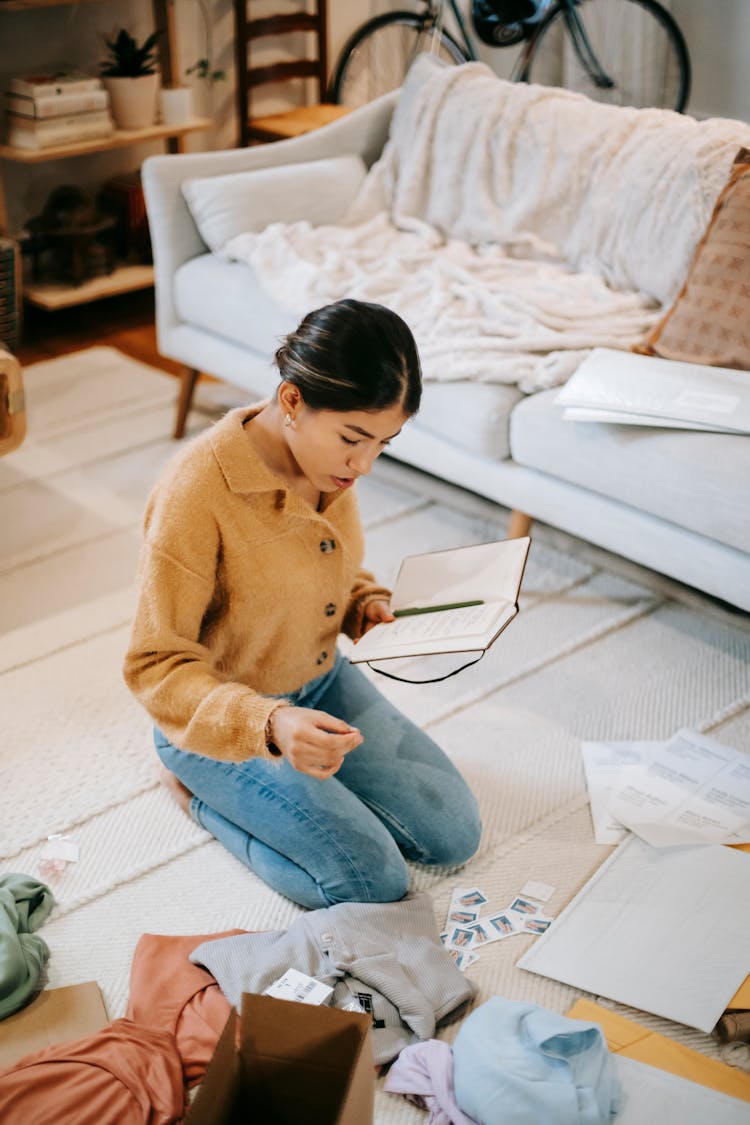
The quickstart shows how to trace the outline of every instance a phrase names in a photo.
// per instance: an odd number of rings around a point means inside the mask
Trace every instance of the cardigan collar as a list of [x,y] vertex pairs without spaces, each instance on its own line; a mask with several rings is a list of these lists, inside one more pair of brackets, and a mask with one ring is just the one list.
[[[249,439],[244,429],[244,423],[258,414],[270,400],[265,400],[247,407],[241,407],[231,410],[213,426],[209,433],[211,447],[228,485],[232,492],[239,494],[270,492],[277,494],[277,506],[293,505],[306,514],[319,514],[280,477],[267,466]],[[334,492],[323,494],[321,512],[325,512],[347,490],[339,489]]]

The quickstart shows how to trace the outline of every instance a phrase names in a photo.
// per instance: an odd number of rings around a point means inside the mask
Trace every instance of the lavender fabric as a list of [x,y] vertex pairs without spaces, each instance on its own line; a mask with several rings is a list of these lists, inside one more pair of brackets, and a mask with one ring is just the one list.
[[387,1092],[402,1095],[419,1107],[430,1111],[428,1125],[477,1125],[457,1106],[453,1084],[453,1054],[449,1044],[434,1039],[406,1047],[391,1068],[387,1076],[384,1088]]

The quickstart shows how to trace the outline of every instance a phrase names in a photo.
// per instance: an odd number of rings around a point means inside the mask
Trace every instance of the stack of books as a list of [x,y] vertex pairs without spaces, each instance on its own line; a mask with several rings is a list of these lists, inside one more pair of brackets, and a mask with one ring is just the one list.
[[7,143],[11,146],[27,149],[38,149],[106,137],[115,130],[109,106],[109,96],[98,77],[76,74],[18,76],[9,79],[6,100]]

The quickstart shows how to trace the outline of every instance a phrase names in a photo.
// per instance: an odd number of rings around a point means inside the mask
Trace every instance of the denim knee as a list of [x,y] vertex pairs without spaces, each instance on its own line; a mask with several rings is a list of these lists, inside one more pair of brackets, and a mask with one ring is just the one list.
[[450,829],[446,831],[445,824],[430,843],[428,858],[421,861],[431,865],[457,865],[464,864],[476,854],[481,840],[482,827],[476,800],[471,792],[467,788],[465,799],[458,803],[451,818]]
[[379,861],[368,870],[366,866],[358,865],[357,879],[337,881],[336,888],[320,887],[331,905],[343,902],[393,902],[401,900],[408,892],[410,887],[410,877],[406,862],[394,846],[392,854],[379,856]]

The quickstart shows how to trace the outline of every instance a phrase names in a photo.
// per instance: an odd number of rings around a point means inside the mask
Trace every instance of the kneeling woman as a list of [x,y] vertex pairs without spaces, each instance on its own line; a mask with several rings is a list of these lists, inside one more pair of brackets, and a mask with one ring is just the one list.
[[347,901],[394,901],[406,894],[410,880],[404,858],[423,864],[461,864],[478,848],[480,826],[475,799],[442,750],[402,714],[335,648],[340,631],[355,640],[378,622],[391,620],[387,592],[361,566],[364,548],[353,485],[418,408],[421,394],[420,365],[411,331],[394,312],[377,305],[345,300],[310,313],[275,354],[282,380],[272,401],[234,410],[182,449],[169,465],[148,499],[140,571],[140,596],[124,671],[126,682],[156,723],[155,741],[164,780],[194,819],[273,888],[308,909]]

